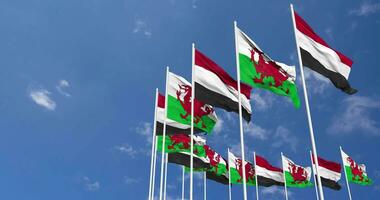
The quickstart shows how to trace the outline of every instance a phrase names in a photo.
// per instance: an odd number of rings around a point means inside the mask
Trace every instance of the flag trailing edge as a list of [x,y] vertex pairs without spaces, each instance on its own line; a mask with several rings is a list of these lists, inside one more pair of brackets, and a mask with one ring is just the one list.
[[320,36],[316,34],[309,24],[303,19],[294,11],[295,22],[296,28],[295,33],[296,31],[297,42],[300,49],[303,65],[328,78],[333,83],[335,87],[343,91],[348,94],[353,94],[357,92],[357,90],[351,87],[348,81],[349,76],[353,62],[351,59],[339,52],[330,47]]
[[256,166],[255,166],[258,184],[258,185],[268,187],[275,185],[282,186],[284,186],[284,183],[283,170],[280,168],[272,166],[266,159],[260,156],[256,155]]
[[[228,151],[228,168],[230,171],[230,177],[229,177],[232,184],[243,184],[243,172],[242,168],[243,164],[241,159],[237,157],[232,153]],[[246,184],[252,186],[256,185],[255,176],[255,170],[253,164],[249,162],[245,161],[244,162],[245,166],[246,180]]]
[[[334,190],[340,190],[341,186],[338,181],[341,179],[341,165],[338,163],[332,161],[326,160],[320,157],[318,157],[318,162],[319,166],[318,167],[318,171],[320,175],[322,184],[322,186],[327,187]],[[314,156],[313,158],[313,171],[316,171],[316,165],[315,167]]]
[[366,166],[363,164],[358,164],[349,156],[342,150],[341,149],[341,153],[344,167],[345,167],[346,176],[349,182],[350,182],[366,186],[366,185],[370,185],[374,182],[370,179],[369,180],[366,170]]
[[[168,105],[167,118],[182,124],[191,125],[191,84],[185,79],[169,71],[168,78],[168,92],[167,90],[168,98]],[[215,112],[212,106],[205,104],[199,100],[195,99],[194,104],[194,127],[200,129],[205,132],[210,133],[214,127],[217,121],[217,117]]]
[[310,182],[311,176],[311,167],[303,167],[296,164],[291,160],[285,156],[282,156],[283,168],[285,175],[286,186],[289,187],[296,187],[301,188],[310,187],[314,185]]
[[[196,87],[195,94],[196,98],[206,103],[216,107],[222,108],[228,111],[239,112],[238,91],[238,86],[237,81],[232,78],[225,70],[209,58],[199,51],[200,50],[195,49],[195,64],[194,73],[195,89]],[[250,103],[250,99],[251,87],[241,82],[241,97],[243,116],[246,121],[250,121],[252,111]]]
[[295,82],[296,76],[295,66],[289,66],[283,63],[278,62],[273,60],[263,52],[257,44],[247,36],[244,32],[237,28],[237,37],[239,57],[241,81],[253,87],[261,88],[266,89],[276,94],[289,97],[292,101],[295,107],[300,107],[300,102]]

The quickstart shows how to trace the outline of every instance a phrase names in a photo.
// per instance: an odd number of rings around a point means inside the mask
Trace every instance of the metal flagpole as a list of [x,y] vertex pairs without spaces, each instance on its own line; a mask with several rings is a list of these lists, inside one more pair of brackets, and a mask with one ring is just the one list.
[[[152,189],[151,200],[155,199],[154,198],[155,188],[155,184],[156,168],[157,152],[157,143],[156,145],[157,141],[157,137],[155,135],[154,142],[155,143],[154,147],[155,145],[154,150],[154,154],[153,169],[152,185]],[[156,128],[156,124],[154,128],[155,130]]]
[[[240,133],[241,153],[243,164],[244,166],[245,159],[244,144],[243,125],[242,117],[241,98],[241,94],[240,75],[240,66],[239,59],[238,50],[237,31],[237,23],[238,22],[234,21],[234,25],[235,43],[235,53],[236,59],[237,75],[238,91],[239,111],[239,117]],[[246,178],[245,174],[246,174],[245,170],[245,166],[242,167],[243,179],[243,192],[244,200],[247,200],[247,195]]]
[[282,162],[283,174],[284,181],[285,195],[286,200],[288,200],[288,196],[287,189],[286,179],[284,167],[284,160],[283,156],[284,158],[282,151],[281,153],[281,158]]
[[163,125],[162,145],[161,160],[161,166],[160,187],[160,191],[159,200],[162,200],[163,185],[164,171],[164,167],[165,159],[164,161],[165,153],[165,146],[166,128],[166,124],[167,112],[168,108],[167,103],[168,99],[167,95],[168,89],[168,83],[169,67],[167,67],[166,70],[166,81],[165,98],[165,115]]
[[166,200],[166,196],[168,195],[166,195],[167,183],[167,178],[168,162],[168,153],[166,153],[165,158],[165,169],[164,184],[164,190],[163,199]]
[[312,153],[310,149],[310,156],[312,167],[313,176],[315,189],[317,200],[319,200],[318,190],[317,187],[317,183],[315,177],[315,172],[314,167]]
[[340,151],[342,160],[342,164],[344,169],[345,176],[347,188],[349,196],[349,199],[352,200],[351,193],[348,180],[347,175],[346,169],[344,163],[342,152],[342,148],[340,145]]
[[155,99],[154,117],[153,127],[152,140],[151,160],[150,172],[149,187],[149,195],[148,199],[152,199],[152,190],[154,186],[153,182],[152,184],[154,174],[153,173],[153,167],[155,160],[154,162],[155,147],[156,127],[157,106],[158,98],[158,88],[156,88]]
[[256,160],[256,152],[254,151],[253,155],[254,153],[254,162],[255,176],[255,181],[256,185],[255,183],[256,187],[256,200],[260,200],[259,199],[258,184],[259,186],[257,175]]
[[232,200],[232,196],[231,185],[231,169],[230,171],[231,167],[230,169],[230,162],[229,164],[230,158],[229,159],[230,152],[228,147],[228,164],[229,178],[228,176],[229,182],[229,200]]
[[[291,4],[290,4],[293,23],[294,33],[296,44],[299,61],[299,64],[301,75],[302,84],[303,86],[305,103],[307,115],[309,128],[313,154],[315,158],[318,158],[317,153],[316,145],[315,142],[313,129],[311,115],[309,105],[308,97],[305,80],[304,75],[302,60],[297,38],[296,31],[296,27],[294,13],[293,5]],[[316,167],[317,178],[319,191],[320,197],[321,200],[324,200],[323,190],[322,188],[320,176],[318,168],[319,167]],[[319,166],[318,163],[318,159],[315,159],[315,162],[316,166]]]
[[191,82],[192,86],[191,95],[191,139],[190,164],[190,200],[193,200],[193,151],[194,153],[193,147],[194,149],[193,145],[194,125],[194,103],[195,95],[194,78],[194,74],[195,56],[195,45],[196,44],[192,43],[192,78]]
[[206,185],[207,181],[206,178],[207,180],[207,175],[205,171],[204,174],[204,200],[208,199],[207,198],[207,190],[205,189],[207,189]]
[[185,166],[182,166],[182,200],[184,200],[184,189],[185,175]]

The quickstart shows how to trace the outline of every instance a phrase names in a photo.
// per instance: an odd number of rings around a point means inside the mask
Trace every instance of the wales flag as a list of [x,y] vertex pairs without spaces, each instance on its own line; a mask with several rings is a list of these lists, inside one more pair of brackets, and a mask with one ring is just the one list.
[[310,187],[314,185],[310,182],[311,176],[311,167],[303,167],[296,164],[291,160],[288,158],[284,156],[282,156],[282,161],[283,169],[287,188],[288,187],[294,187],[301,188]]
[[364,186],[369,185],[370,185],[374,182],[372,180],[368,178],[366,170],[366,166],[363,164],[358,164],[349,156],[341,149],[341,154],[346,174],[346,177],[348,181],[354,183],[359,184]]
[[293,103],[296,108],[300,107],[300,101],[298,95],[297,88],[295,83],[296,75],[295,67],[284,64],[273,60],[262,51],[246,34],[236,27],[236,36],[237,47],[239,62],[239,68],[240,72],[241,82],[245,83],[253,87],[266,89],[276,94],[289,97]]
[[243,162],[245,163],[243,164],[242,159],[236,157],[233,153],[229,152],[228,153],[228,164],[230,172],[230,180],[232,184],[243,184],[243,165],[245,168],[246,180],[246,184],[249,185],[253,186],[256,184],[255,177],[255,170],[253,164],[249,162],[245,161]]
[[[167,83],[168,85],[167,93],[168,97],[167,101],[168,107],[167,114],[167,118],[182,124],[191,125],[191,92],[192,88],[190,83],[182,77],[170,72],[169,71]],[[214,127],[217,121],[217,117],[214,110],[212,106],[206,104],[196,99],[195,98],[194,105],[194,127],[202,130],[205,132],[210,133]]]

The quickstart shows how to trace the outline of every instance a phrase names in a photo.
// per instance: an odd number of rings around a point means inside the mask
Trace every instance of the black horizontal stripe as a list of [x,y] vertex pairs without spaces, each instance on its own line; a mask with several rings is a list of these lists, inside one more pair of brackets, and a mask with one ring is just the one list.
[[[181,165],[188,167],[190,167],[190,155],[182,153],[168,153],[168,162],[176,164]],[[208,168],[210,167],[209,163],[206,163],[202,160],[196,157],[193,157],[193,168]]]
[[227,177],[223,175],[217,176],[219,175],[217,175],[213,172],[206,172],[206,178],[210,180],[212,180],[219,183],[227,185],[229,184],[229,181]]
[[358,91],[357,90],[351,87],[348,81],[342,74],[329,70],[316,59],[306,50],[300,48],[303,65],[324,76],[328,78],[333,83],[335,87],[343,91],[348,94],[354,94]]
[[[168,135],[181,134],[185,134],[189,135],[191,134],[191,130],[190,128],[186,129],[182,129],[175,127],[167,125],[166,128],[166,133],[164,134]],[[157,135],[163,135],[163,125],[162,123],[157,121],[156,134]],[[203,131],[199,129],[194,127],[194,134],[200,133],[205,131]]]
[[275,185],[280,186],[284,186],[284,183],[276,181],[276,180],[261,176],[257,176],[257,181],[259,186],[269,187]]
[[[215,107],[221,108],[229,112],[234,112],[239,113],[239,104],[231,99],[223,95],[213,91],[196,82],[195,85],[195,96],[198,100]],[[248,122],[251,120],[251,115],[242,105],[242,114],[244,119]]]
[[[333,180],[322,177],[321,178],[322,186],[335,190],[339,190],[341,189],[341,185],[337,182],[333,181]],[[315,180],[317,180],[317,176],[316,175]]]

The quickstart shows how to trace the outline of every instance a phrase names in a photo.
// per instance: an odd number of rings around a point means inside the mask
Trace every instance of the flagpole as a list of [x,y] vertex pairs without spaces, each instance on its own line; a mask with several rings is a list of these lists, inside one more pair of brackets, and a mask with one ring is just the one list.
[[195,45],[196,44],[192,43],[192,78],[191,82],[192,86],[191,95],[191,138],[190,163],[190,200],[193,200],[193,152],[193,144],[194,126],[194,103],[195,95],[194,78],[194,74],[195,56]]
[[318,190],[317,187],[317,183],[315,177],[316,174],[315,173],[313,161],[312,152],[310,149],[309,153],[310,151],[310,155],[312,170],[313,174],[314,184],[316,194],[317,200],[319,200]]
[[288,200],[288,196],[287,189],[286,179],[284,167],[284,160],[283,156],[284,158],[282,151],[281,153],[281,158],[282,162],[283,174],[284,182],[285,194],[286,200]]
[[185,179],[184,181],[185,177],[185,166],[182,166],[182,200],[184,200],[184,185]]
[[256,200],[259,200],[258,185],[259,185],[257,176],[256,163],[256,153],[255,151],[253,152],[254,156],[254,163],[255,175],[255,179],[256,185],[255,183],[256,187]]
[[[302,60],[297,38],[296,33],[296,26],[294,12],[293,6],[294,5],[290,4],[292,17],[294,32],[295,39],[296,43],[298,57],[299,61],[299,65],[301,74],[301,78],[303,87],[305,103],[308,121],[309,128],[313,154],[315,158],[318,158],[317,153],[316,145],[315,142],[313,128],[310,110],[309,105],[307,90],[304,75]],[[317,178],[319,191],[320,197],[321,200],[324,200],[323,189],[322,190],[321,180],[318,167],[319,166],[318,161],[318,159],[315,159]]]
[[228,147],[228,164],[229,178],[228,177],[229,181],[229,200],[232,200],[232,196],[231,185],[231,169],[230,171],[231,167],[230,169],[230,162],[229,164],[230,158],[229,159],[230,152]]
[[206,188],[207,190],[206,183],[207,182],[206,179],[207,177],[205,176],[207,176],[205,171],[204,174],[204,200],[208,199],[207,198],[207,192]]
[[166,74],[165,99],[165,115],[163,123],[162,147],[161,158],[161,165],[160,182],[160,191],[159,200],[162,200],[163,185],[164,167],[165,146],[166,128],[166,122],[167,114],[168,106],[167,108],[168,98],[167,94],[168,90],[168,83],[169,67],[167,67],[166,70]]
[[154,186],[152,182],[154,174],[153,176],[154,155],[155,153],[155,144],[156,126],[157,109],[158,95],[158,88],[156,88],[155,99],[154,117],[153,127],[152,140],[151,158],[150,174],[149,185],[149,195],[148,199],[150,199],[152,200],[152,189]]
[[[235,54],[236,58],[237,76],[238,92],[239,112],[239,117],[240,133],[241,153],[242,158],[243,162],[242,162],[244,166],[245,159],[244,144],[243,125],[242,117],[241,98],[241,93],[240,74],[240,67],[238,51],[238,45],[236,32],[237,30],[237,23],[238,22],[234,21],[234,25],[235,43]],[[246,178],[245,174],[246,174],[245,170],[245,166],[242,167],[243,179],[243,192],[244,200],[247,200],[247,195]]]
[[[157,136],[155,136],[154,141],[155,145],[154,146],[154,155],[153,170],[152,185],[152,189],[151,200],[155,199],[154,198],[155,188],[155,184],[156,168],[157,152]],[[156,124],[154,128],[156,131]]]
[[164,192],[163,199],[166,200],[166,196],[168,195],[166,195],[167,183],[167,177],[168,161],[168,153],[166,153],[165,158],[165,170],[164,185]]
[[351,192],[350,189],[348,180],[346,170],[344,163],[343,157],[342,154],[342,148],[340,145],[340,152],[342,160],[342,164],[344,169],[345,176],[347,188],[349,197],[350,200],[352,200]]

